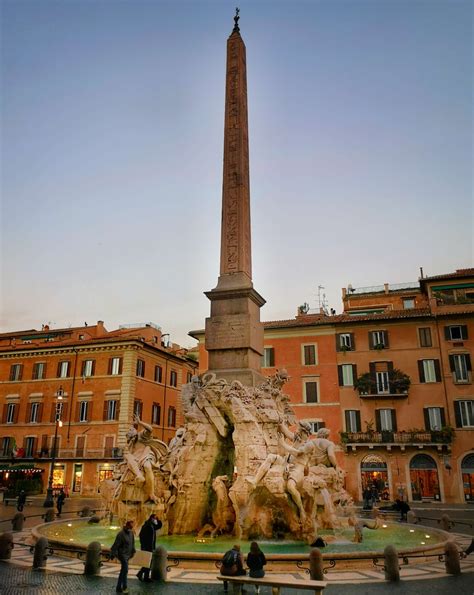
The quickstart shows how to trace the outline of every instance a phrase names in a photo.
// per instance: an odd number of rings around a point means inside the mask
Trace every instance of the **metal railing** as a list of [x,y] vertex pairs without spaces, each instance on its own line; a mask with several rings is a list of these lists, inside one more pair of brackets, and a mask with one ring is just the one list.
[[453,440],[452,435],[441,431],[411,432],[403,431],[397,432],[385,431],[379,432],[341,432],[341,438],[342,442],[348,444],[356,443],[385,444],[451,444]]

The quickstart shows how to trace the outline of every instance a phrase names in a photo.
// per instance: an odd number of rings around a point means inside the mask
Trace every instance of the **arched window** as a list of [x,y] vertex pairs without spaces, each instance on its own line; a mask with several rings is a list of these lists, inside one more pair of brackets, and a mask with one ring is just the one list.
[[464,497],[466,501],[474,501],[474,453],[471,453],[463,458],[461,464],[461,468],[463,485],[463,489]]
[[379,455],[372,454],[365,457],[361,462],[361,478],[362,492],[368,489],[372,490],[376,496],[377,499],[389,499],[389,489],[387,464]]
[[438,473],[436,462],[431,456],[424,454],[418,454],[411,459],[410,464],[410,477],[413,500],[420,500],[424,499],[435,500],[440,500],[440,495]]

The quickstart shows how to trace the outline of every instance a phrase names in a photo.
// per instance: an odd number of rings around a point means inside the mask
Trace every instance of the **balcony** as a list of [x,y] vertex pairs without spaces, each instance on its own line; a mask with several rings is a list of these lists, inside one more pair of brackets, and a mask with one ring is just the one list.
[[[67,460],[90,459],[100,460],[105,459],[123,459],[123,449],[115,447],[111,448],[99,448],[95,449],[81,448],[59,449],[56,455],[56,459]],[[44,449],[30,455],[26,454],[14,457],[11,451],[5,452],[0,450],[0,460],[9,460],[13,462],[28,461],[34,461],[38,462],[44,460],[51,460],[52,449]]]
[[414,432],[406,431],[395,432],[391,431],[371,432],[340,432],[341,441],[346,451],[350,450],[354,451],[361,447],[372,449],[381,447],[390,450],[395,447],[403,451],[408,447],[422,449],[426,447],[436,448],[439,452],[445,450],[449,451],[454,438],[452,428],[446,428],[442,430],[424,431],[416,431]]
[[411,381],[409,376],[403,372],[397,369],[393,369],[380,373],[372,373],[368,372],[358,376],[354,383],[354,389],[358,391],[361,398],[380,399],[400,399],[407,398]]

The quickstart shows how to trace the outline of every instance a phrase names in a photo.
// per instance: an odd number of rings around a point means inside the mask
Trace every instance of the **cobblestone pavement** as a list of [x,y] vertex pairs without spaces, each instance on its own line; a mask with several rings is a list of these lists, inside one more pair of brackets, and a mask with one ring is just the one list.
[[[371,593],[418,593],[428,589],[436,593],[448,593],[453,587],[458,595],[465,594],[474,595],[474,553],[461,562],[463,575],[459,577],[446,576],[444,564],[435,557],[430,562],[402,565],[400,574],[403,581],[398,585],[385,583],[383,568],[347,569],[333,568],[326,575],[329,585],[326,592],[333,593]],[[9,594],[33,592],[48,593],[58,593],[66,589],[73,592],[109,593],[114,591],[118,568],[115,563],[105,563],[101,570],[101,577],[91,578],[82,576],[84,565],[79,559],[49,556],[47,572],[31,572],[32,555],[28,548],[18,545],[13,551],[11,561],[0,565],[0,592]],[[223,593],[222,585],[217,581],[215,571],[172,568],[168,576],[170,582],[165,585],[142,585],[135,577],[136,569],[130,571],[129,589],[131,593],[159,592],[168,595],[175,593]],[[473,506],[443,507],[438,505],[415,510],[419,515],[437,518],[445,513],[454,519],[473,522]],[[24,532],[14,534],[15,543],[31,544],[30,527],[42,522],[40,516],[43,511],[42,501],[38,500],[25,511],[27,522]],[[86,505],[96,507],[98,503],[90,499],[70,499],[63,513],[63,519]],[[468,534],[452,534],[461,548],[465,549],[472,539]],[[17,512],[13,506],[5,507],[0,505],[0,518],[9,519]],[[295,568],[295,572],[285,572],[284,577],[307,578],[304,572]],[[7,523],[2,523],[0,530],[9,530]],[[464,525],[459,525],[459,530],[470,529]],[[304,591],[290,590],[289,593],[299,593]],[[435,519],[432,526],[439,526]],[[273,570],[274,575],[283,574]]]

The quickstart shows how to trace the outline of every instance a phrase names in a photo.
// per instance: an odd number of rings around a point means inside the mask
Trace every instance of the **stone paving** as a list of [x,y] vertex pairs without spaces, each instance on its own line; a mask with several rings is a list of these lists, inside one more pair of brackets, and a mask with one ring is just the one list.
[[[105,562],[101,570],[101,577],[89,578],[83,576],[84,563],[76,558],[66,558],[53,555],[49,557],[46,572],[31,571],[32,557],[29,546],[32,542],[29,528],[42,520],[29,514],[45,512],[33,505],[29,510],[25,509],[25,513],[29,517],[24,532],[14,533],[14,541],[18,544],[13,551],[11,560],[0,565],[1,576],[6,573],[7,577],[20,574],[24,578],[12,580],[11,584],[0,579],[0,593],[25,593],[32,589],[41,588],[41,592],[60,593],[63,584],[71,584],[73,592],[112,592],[118,572],[118,564]],[[421,588],[432,590],[433,577],[438,577],[435,582],[440,585],[433,592],[448,592],[438,590],[443,584],[462,584],[462,589],[455,588],[459,595],[466,593],[474,595],[474,553],[461,561],[462,579],[446,575],[444,563],[433,557],[431,562],[416,564],[412,561],[407,565],[402,565],[400,572],[403,588],[403,594],[408,592],[419,593]],[[357,585],[357,593],[387,592],[396,586],[385,582],[383,568],[377,567],[358,569],[344,569],[336,567],[329,569],[326,576],[331,593],[347,593],[350,587],[351,594]],[[217,571],[183,568],[178,566],[170,570],[167,585],[152,585],[153,592],[174,593],[223,593],[222,584],[217,581],[216,576]],[[130,571],[130,588],[138,592],[151,592],[149,587],[139,582],[135,576],[137,569],[132,567]],[[454,538],[462,550],[466,549],[472,538],[469,534],[453,533]],[[295,566],[295,570],[286,572],[282,576],[292,576],[299,579],[307,578],[307,574]],[[13,507],[0,507],[0,517],[11,518],[16,511]],[[463,518],[471,518],[472,508],[459,511]],[[275,576],[283,574],[276,570],[268,569]],[[75,511],[80,508],[79,502],[70,508]],[[5,523],[0,526],[0,530],[9,530]],[[423,588],[417,579],[423,579]],[[93,504],[89,501],[80,504]],[[422,511],[429,516],[429,512]]]

